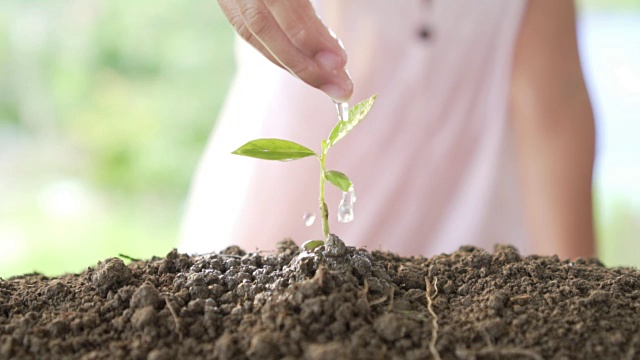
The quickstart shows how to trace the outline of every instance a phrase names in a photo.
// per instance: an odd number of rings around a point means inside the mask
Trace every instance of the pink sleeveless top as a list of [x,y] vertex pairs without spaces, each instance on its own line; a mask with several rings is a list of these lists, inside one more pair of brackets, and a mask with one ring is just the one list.
[[[354,222],[343,224],[335,219],[341,192],[328,183],[327,192],[331,231],[341,237],[348,245],[393,251],[403,255],[429,255],[456,250],[460,245],[473,245],[489,249],[496,243],[511,243],[527,254],[531,248],[524,224],[523,208],[509,124],[508,97],[514,45],[526,5],[526,0],[448,1],[430,0],[325,0],[316,2],[316,8],[325,22],[342,40],[349,56],[347,67],[353,79],[355,90],[350,106],[377,92],[378,99],[368,117],[329,152],[327,168],[345,172],[353,181],[357,197]],[[204,253],[234,244],[249,250],[270,250],[283,238],[291,238],[297,243],[322,238],[318,208],[319,164],[313,157],[285,163],[236,156],[229,153],[246,142],[261,137],[289,139],[319,151],[321,140],[327,136],[337,120],[335,108],[328,97],[268,62],[246,44],[239,42],[237,48],[237,74],[194,179],[184,215],[179,248],[190,253]],[[307,228],[302,218],[307,211],[318,214],[315,224]]]

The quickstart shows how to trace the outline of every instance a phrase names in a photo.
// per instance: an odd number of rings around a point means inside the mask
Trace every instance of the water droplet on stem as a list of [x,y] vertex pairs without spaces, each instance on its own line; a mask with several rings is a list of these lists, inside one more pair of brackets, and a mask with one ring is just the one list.
[[356,200],[355,192],[353,186],[347,192],[343,192],[341,201],[338,208],[337,216],[339,222],[344,223],[348,223],[354,220],[354,212],[353,207]]

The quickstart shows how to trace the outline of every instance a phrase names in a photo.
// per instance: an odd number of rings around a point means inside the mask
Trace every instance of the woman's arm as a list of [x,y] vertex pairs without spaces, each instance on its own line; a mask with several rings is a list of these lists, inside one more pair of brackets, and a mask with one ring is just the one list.
[[595,135],[593,115],[589,98],[583,79],[578,52],[575,25],[575,10],[572,0],[535,0],[529,2],[516,45],[511,87],[511,109],[528,222],[535,246],[534,252],[545,255],[556,254],[562,258],[593,256],[595,252],[592,207],[592,174],[594,161]]

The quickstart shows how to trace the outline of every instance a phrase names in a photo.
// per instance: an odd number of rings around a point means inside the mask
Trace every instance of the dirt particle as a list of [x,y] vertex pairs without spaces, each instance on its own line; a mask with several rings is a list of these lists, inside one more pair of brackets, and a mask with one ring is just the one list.
[[455,286],[452,281],[447,281],[445,285],[443,287],[443,291],[445,295],[449,295],[454,293],[456,289]]
[[154,349],[149,352],[147,356],[147,360],[169,360],[173,358],[170,353],[170,352],[164,349]]
[[499,318],[488,320],[481,324],[481,328],[489,335],[494,338],[498,338],[502,336],[506,331],[506,325],[503,320]]
[[49,286],[45,289],[45,293],[47,297],[51,299],[58,298],[66,296],[67,291],[68,287],[60,281],[58,280],[53,280]]
[[194,323],[189,329],[189,336],[193,338],[200,339],[204,336],[205,332],[205,330],[202,324],[200,323]]
[[12,349],[13,351],[14,338],[10,336],[6,335],[0,337],[0,355],[2,355],[2,358],[7,358],[7,359],[11,357],[13,353]]
[[136,289],[132,286],[124,286],[117,290],[116,299],[124,303],[129,303],[132,296]]
[[157,316],[157,311],[151,306],[147,306],[136,310],[133,314],[131,318],[131,322],[134,328],[140,330],[144,329],[145,327],[153,325],[155,323]]
[[398,299],[393,302],[393,309],[398,312],[407,312],[412,310],[412,306],[410,302],[403,299]]
[[325,246],[326,249],[325,254],[328,256],[336,257],[345,255],[346,250],[346,246],[342,240],[338,237],[332,234],[331,234],[328,240],[326,241]]
[[506,301],[506,296],[503,291],[502,293],[501,291],[491,295],[489,299],[488,304],[490,308],[496,311],[499,311],[503,309],[505,305]]
[[247,253],[239,247],[234,245],[232,245],[221,251],[220,253],[226,255],[231,255],[238,256],[240,257],[245,255]]
[[[201,299],[196,299],[191,301],[190,301],[187,306],[188,309],[193,313],[203,313],[205,308],[205,300]],[[213,301],[215,305],[215,301],[212,299],[206,299],[206,301]]]
[[59,319],[53,320],[49,326],[49,331],[52,337],[62,337],[68,332],[70,327],[68,323],[62,320]]
[[282,356],[279,350],[277,343],[277,338],[276,338],[268,333],[259,333],[251,339],[249,348],[247,354],[250,359],[278,359]]
[[84,329],[83,325],[83,321],[80,319],[75,319],[71,321],[70,325],[71,331],[77,334],[82,332]]
[[505,245],[499,244],[494,247],[494,251],[493,264],[501,266],[508,264],[515,263],[521,260],[522,258],[517,249],[510,245]]
[[20,318],[18,323],[20,329],[25,330],[29,329],[35,323],[37,319],[37,314],[36,316],[34,312],[29,312]]
[[609,294],[606,291],[598,289],[591,291],[591,292],[589,296],[589,301],[592,303],[606,303],[609,298]]
[[206,286],[193,286],[189,288],[190,299],[205,299],[209,298],[210,294],[209,288]]
[[85,328],[90,328],[88,329],[94,328],[98,326],[100,322],[100,319],[97,314],[93,312],[89,312],[82,317],[82,327]]
[[101,294],[106,295],[109,290],[115,290],[120,287],[127,284],[130,280],[132,276],[132,272],[124,263],[120,258],[110,258],[103,262],[99,262],[95,269],[95,270],[91,277],[91,281]]
[[544,296],[545,302],[548,304],[546,305],[552,306],[556,305],[560,300],[560,296],[557,294],[545,294]]
[[469,294],[469,285],[467,284],[463,284],[457,289],[457,293],[464,296]]
[[284,239],[276,244],[276,247],[278,251],[278,253],[286,255],[292,255],[300,251],[300,247],[291,239]]
[[408,333],[416,327],[414,323],[402,315],[391,313],[387,313],[377,318],[374,323],[375,332],[384,339],[390,342],[396,341],[404,337]]
[[224,333],[215,343],[214,348],[213,357],[217,359],[224,360],[228,360],[235,359],[239,353],[237,343],[236,337],[228,333]]
[[131,297],[130,303],[130,307],[133,309],[141,308],[149,306],[156,308],[163,302],[160,298],[160,294],[156,287],[149,283],[145,283],[135,290],[135,291]]
[[401,286],[406,289],[420,289],[424,288],[424,275],[419,271],[404,266],[399,269],[398,274],[399,279],[400,278],[401,282]]
[[328,343],[315,343],[310,345],[305,353],[305,358],[312,360],[323,360],[346,359],[353,358],[347,349],[349,348],[345,346],[346,345],[336,341]]

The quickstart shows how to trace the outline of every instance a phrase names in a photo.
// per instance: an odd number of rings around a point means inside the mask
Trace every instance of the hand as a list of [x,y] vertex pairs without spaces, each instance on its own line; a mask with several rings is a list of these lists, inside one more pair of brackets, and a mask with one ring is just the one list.
[[306,83],[324,92],[334,100],[347,101],[353,92],[353,84],[345,68],[347,56],[339,41],[319,18],[309,0],[218,0],[220,7],[239,35],[275,64],[285,69]]

